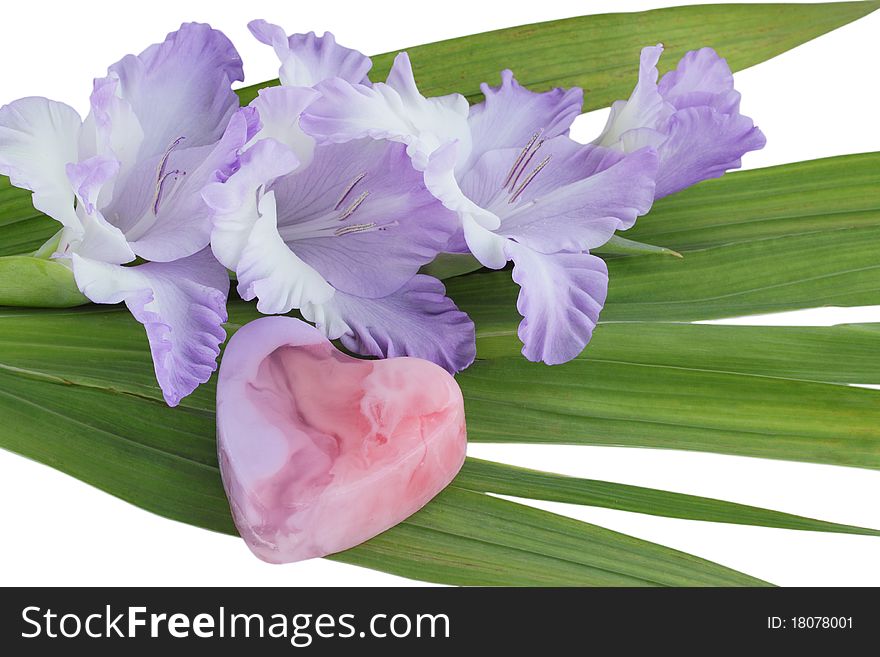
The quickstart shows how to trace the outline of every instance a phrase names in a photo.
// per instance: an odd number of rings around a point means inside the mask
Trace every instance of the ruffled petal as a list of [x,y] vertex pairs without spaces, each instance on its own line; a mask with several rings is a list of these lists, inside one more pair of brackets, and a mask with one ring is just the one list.
[[733,75],[726,61],[709,47],[685,53],[674,70],[668,72],[660,79],[658,90],[665,100],[670,103],[677,109],[696,106],[710,106],[722,113],[738,113],[740,96],[734,89]]
[[313,89],[281,86],[261,89],[257,98],[249,105],[257,110],[261,127],[254,137],[254,140],[273,139],[287,146],[296,156],[301,166],[306,167],[311,161],[316,141],[299,127],[299,119],[303,110],[319,96]]
[[628,152],[647,146],[655,148],[660,156],[656,193],[657,198],[673,193],[702,180],[721,176],[726,170],[739,167],[742,154],[764,147],[765,139],[749,118],[739,114],[740,95],[733,87],[733,76],[725,60],[709,47],[689,52],[680,61],[676,69],[668,73],[657,83],[657,63],[662,47],[643,49],[639,81],[629,101],[616,103],[604,132],[595,143]]
[[474,323],[445,295],[445,288],[439,280],[423,275],[417,275],[402,288],[393,294],[379,299],[367,299],[338,292],[326,303],[319,307],[305,307],[302,314],[332,339],[339,338],[345,347],[356,353],[380,357],[412,356],[429,360],[454,373],[469,367],[476,355]]
[[367,75],[372,65],[371,60],[360,52],[340,46],[336,43],[333,35],[328,32],[319,38],[312,32],[287,36],[282,28],[262,20],[254,20],[248,24],[249,31],[261,42],[273,47],[281,63],[279,74],[282,85],[294,87],[311,87],[319,82],[332,78],[339,78],[355,84],[369,82]]
[[33,191],[33,206],[69,228],[77,229],[80,225],[74,210],[74,193],[66,174],[66,165],[78,161],[78,142],[82,121],[76,111],[67,105],[39,97],[22,98],[0,108],[0,173],[9,177],[13,185]]
[[498,87],[491,87],[485,83],[480,86],[486,100],[471,107],[468,121],[473,135],[473,147],[469,162],[473,163],[484,153],[490,150],[502,148],[523,148],[534,135],[538,134],[540,139],[549,139],[567,133],[574,120],[581,112],[583,101],[583,90],[577,87],[566,90],[559,87],[544,93],[532,92],[518,83],[509,69],[501,72],[502,84]]
[[144,133],[139,156],[141,160],[160,155],[178,138],[185,137],[187,148],[215,143],[221,136],[231,116],[239,107],[238,98],[231,88],[231,82],[243,80],[242,62],[233,45],[223,33],[203,24],[187,23],[168,35],[165,41],[151,46],[137,56],[129,55],[109,68],[109,76],[119,79],[117,95],[130,105]]
[[528,359],[535,362],[541,361],[551,365],[564,363],[576,357],[590,340],[606,298],[608,282],[607,268],[603,260],[588,253],[562,253],[546,255],[510,241],[509,254],[515,263],[511,277],[521,288],[517,303],[518,311],[524,318],[519,327],[518,334],[523,344],[522,354]]
[[611,112],[603,132],[593,143],[608,147],[615,147],[626,131],[646,127],[656,127],[672,114],[675,108],[662,97],[657,87],[658,72],[657,64],[663,51],[662,45],[643,48],[640,57],[640,64],[638,81],[628,101],[617,101],[612,104]]
[[212,256],[208,249],[190,257],[171,263],[149,263],[133,267],[122,267],[73,255],[73,271],[80,290],[94,302],[113,304],[124,301],[135,318],[146,327],[157,379],[168,406],[175,406],[200,384],[206,382],[216,368],[216,359],[226,334],[222,326],[227,319],[226,304],[229,282],[226,271]]
[[353,85],[343,80],[335,78],[319,83],[315,88],[322,96],[311,105],[301,118],[300,123],[301,127],[320,142],[339,143],[369,137],[376,139],[393,139],[397,141],[414,141],[413,129],[404,116],[405,109],[397,93],[385,84],[380,83],[373,86]]
[[322,275],[291,251],[278,233],[275,195],[269,191],[260,200],[258,206],[259,218],[254,222],[236,268],[238,279],[238,291],[244,300],[258,299],[257,307],[260,312],[268,314],[279,314],[311,304],[325,304],[335,292]]
[[471,140],[467,119],[469,108],[465,98],[457,94],[434,98],[424,98],[416,87],[409,59],[406,53],[400,53],[396,58],[386,83],[376,83],[371,87],[350,84],[340,79],[326,80],[315,87],[323,96],[308,107],[300,122],[304,130],[317,138],[319,142],[343,142],[366,137],[398,141],[407,145],[407,151],[417,169],[422,170],[427,166],[429,156],[439,147],[452,141],[459,142],[459,162],[463,162],[470,152]]
[[748,117],[738,114],[722,114],[709,107],[692,107],[675,112],[665,127],[668,137],[658,149],[660,166],[657,178],[656,197],[660,198],[678,191],[703,180],[721,177],[727,170],[741,167],[741,158],[745,153],[762,148],[766,142],[764,135]]
[[445,248],[449,238],[458,227],[458,219],[432,196],[425,186],[421,174],[413,168],[402,144],[365,139],[341,144],[328,144],[317,147],[311,165],[279,179],[268,188],[274,192],[277,203],[279,232],[289,248],[324,277],[336,290],[364,297],[383,297],[398,289]]
[[202,191],[203,198],[211,210],[212,227],[211,238],[211,248],[218,260],[229,269],[236,270],[253,226],[260,215],[258,208],[261,187],[297,168],[299,161],[290,149],[273,139],[264,139],[257,142],[240,156],[238,170],[226,180],[209,184]]

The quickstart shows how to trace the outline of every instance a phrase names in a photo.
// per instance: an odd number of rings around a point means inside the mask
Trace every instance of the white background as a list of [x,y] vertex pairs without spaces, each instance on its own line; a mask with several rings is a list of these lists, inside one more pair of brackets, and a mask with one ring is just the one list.
[[[243,55],[248,84],[276,77],[278,64],[270,48],[257,43],[244,27],[250,19],[263,17],[292,31],[332,30],[340,42],[369,54],[502,27],[581,14],[651,9],[668,3],[639,1],[485,3],[463,0],[383,2],[159,1],[137,3],[84,1],[67,3],[19,2],[6,6],[0,29],[0,103],[31,94],[66,101],[85,114],[92,80],[125,54],[138,52],[187,20],[207,21],[228,34]],[[321,559],[287,566],[269,566],[252,557],[242,541],[166,520],[129,505],[54,470],[0,450],[0,585],[401,585],[415,582]],[[880,472],[694,453],[618,448],[472,445],[471,455],[564,473],[727,499],[850,524],[880,527]],[[880,12],[736,75],[737,86],[743,94],[743,112],[754,117],[769,139],[765,150],[745,157],[749,168],[846,153],[880,150],[876,43],[880,33]],[[667,519],[609,510],[539,502],[541,507],[685,550],[783,585],[880,585],[880,539]],[[826,309],[748,320],[739,323],[828,324],[857,321],[880,321],[880,307],[861,309]],[[604,123],[605,110],[579,118],[573,137],[590,140]]]

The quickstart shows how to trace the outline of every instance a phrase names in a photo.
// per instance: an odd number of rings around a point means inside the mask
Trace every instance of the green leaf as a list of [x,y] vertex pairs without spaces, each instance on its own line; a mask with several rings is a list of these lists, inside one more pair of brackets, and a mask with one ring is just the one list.
[[880,227],[880,153],[862,153],[794,163],[728,174],[724,178],[704,182],[657,202],[647,217],[626,233],[627,237],[684,250],[696,250],[719,246],[818,233],[827,237],[832,233]]
[[[610,105],[615,100],[628,97],[636,81],[640,48],[661,42],[667,47],[660,70],[670,70],[686,51],[706,46],[713,47],[728,60],[733,70],[740,70],[756,64],[875,11],[880,4],[874,1],[809,4],[723,4],[665,8],[643,12],[590,15],[510,28],[408,48],[419,87],[426,96],[462,92],[472,102],[480,100],[479,83],[497,83],[500,69],[511,68],[520,82],[539,92],[558,86],[585,88],[585,111]],[[396,52],[373,56],[372,80],[384,80]],[[238,91],[243,105],[251,101],[259,88],[278,82],[270,80]]]
[[[222,532],[234,533],[217,466],[213,407],[207,394],[213,386],[206,386],[175,410],[164,405],[156,387],[142,329],[122,307],[86,307],[64,311],[0,309],[0,436],[0,446],[49,465],[141,507],[170,518]],[[411,577],[455,584],[628,585],[756,585],[762,582],[705,560],[584,523],[453,487],[408,521],[361,546],[333,558]],[[253,311],[239,302],[233,314],[242,321]]]
[[34,252],[58,230],[58,223],[34,209],[31,192],[11,186],[8,176],[0,176],[0,256],[15,255]]
[[533,499],[592,506],[659,516],[685,519],[801,530],[880,536],[880,530],[838,524],[726,501],[611,482],[583,479],[532,470],[469,457],[455,481],[457,487],[475,491]]
[[[615,586],[754,586],[766,583],[689,555],[592,525],[503,500],[460,489],[453,484],[421,511],[394,529],[341,556],[342,560],[385,570],[391,562],[394,573],[417,577],[429,571],[433,579],[450,583],[474,585]],[[414,550],[397,542],[401,536],[408,538],[421,538],[429,550],[428,555],[420,545]],[[442,554],[442,565],[438,566],[434,556],[439,548]],[[368,559],[362,549],[371,554]]]
[[0,306],[30,306],[54,308],[62,308],[86,304],[90,301],[80,293],[76,285],[71,269],[58,262],[31,256],[0,256]]
[[430,263],[421,268],[421,273],[443,280],[473,272],[482,269],[482,264],[471,254],[463,254],[441,253]]
[[[877,352],[877,329],[868,330],[851,346],[852,329],[795,330],[693,325],[611,324],[600,326],[590,347],[577,360],[555,367],[526,362],[522,357],[500,357],[479,361],[457,377],[465,396],[470,441],[492,442],[562,443],[682,449],[880,469],[880,391],[804,380],[800,377],[845,380],[868,371],[873,381],[877,379],[876,359],[866,359],[864,354]],[[776,366],[786,353],[807,357],[804,363]],[[814,365],[807,355],[811,346],[825,344]],[[627,350],[641,339],[645,347]],[[786,347],[777,354],[773,352],[781,342]],[[785,378],[786,370],[800,378]]]
[[[880,345],[880,324],[861,324],[826,327],[810,327],[706,325],[675,323],[600,323],[588,348],[580,357],[593,362],[641,364],[675,369],[688,368],[711,372],[719,372],[807,381],[844,384],[880,384],[880,360],[864,356],[876,351]],[[513,333],[479,334],[478,343],[481,360],[518,356],[521,346]]]

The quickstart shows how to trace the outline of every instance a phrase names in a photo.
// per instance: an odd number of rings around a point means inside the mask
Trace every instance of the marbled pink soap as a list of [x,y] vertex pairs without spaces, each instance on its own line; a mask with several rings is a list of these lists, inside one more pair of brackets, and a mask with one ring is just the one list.
[[228,343],[220,369],[217,393],[218,448],[223,481],[238,530],[254,553],[268,562],[281,563],[322,556],[350,548],[401,522],[428,502],[455,477],[465,458],[466,434],[462,395],[456,382],[445,370],[427,361],[409,357],[366,362],[341,353],[312,326],[289,317],[265,317],[240,329]]

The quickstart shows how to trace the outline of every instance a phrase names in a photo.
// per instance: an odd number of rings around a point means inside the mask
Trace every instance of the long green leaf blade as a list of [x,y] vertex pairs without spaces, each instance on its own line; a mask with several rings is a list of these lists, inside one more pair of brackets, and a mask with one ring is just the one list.
[[720,179],[705,182],[657,202],[646,217],[625,233],[626,237],[680,249],[694,250],[724,245],[797,235],[874,228],[880,226],[880,153],[863,153],[812,160],[732,173]]
[[[556,86],[585,88],[585,111],[608,106],[616,99],[627,98],[635,82],[639,49],[662,41],[666,48],[661,70],[672,68],[686,51],[711,45],[728,60],[734,71],[752,66],[872,12],[880,5],[874,1],[809,4],[721,4],[665,8],[641,12],[591,15],[520,26],[408,48],[419,87],[427,96],[461,92],[473,102],[480,99],[479,83],[495,83],[502,68],[512,68],[520,82],[539,92]],[[385,79],[396,52],[374,56],[373,80]],[[255,97],[258,89],[278,81],[269,81],[238,91],[244,105]]]
[[[613,323],[599,324],[589,347],[580,358],[595,362],[634,364],[770,377],[775,378],[843,384],[880,384],[880,359],[864,357],[880,349],[880,324],[861,324],[826,327],[742,326],[651,322]],[[483,333],[477,338],[481,359],[512,357],[518,356],[521,346],[512,329],[508,332]]]
[[[450,553],[437,577],[449,583],[479,585],[650,586],[758,586],[764,582],[692,556],[599,527],[503,500],[461,489],[453,484],[421,511],[391,531],[342,556],[342,560],[384,569],[389,562],[397,574],[416,576],[422,571],[424,555],[398,549],[390,563],[386,552],[366,561],[362,548],[371,552],[386,539],[403,534],[409,537],[424,537],[431,551],[456,539],[455,551]],[[476,578],[472,571],[475,564],[480,567]],[[467,546],[463,555],[460,546]]]
[[528,362],[519,357],[479,361],[458,377],[464,393],[470,441],[615,445],[692,450],[880,469],[880,391],[687,367],[672,367],[644,363],[596,361],[584,357],[553,368]]
[[606,481],[583,479],[512,466],[469,457],[455,481],[457,487],[475,491],[557,502],[577,504],[675,518],[801,530],[880,536],[880,530],[838,524],[732,502]]

